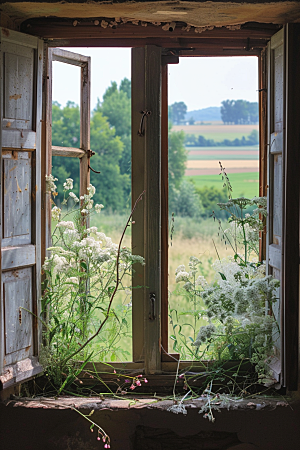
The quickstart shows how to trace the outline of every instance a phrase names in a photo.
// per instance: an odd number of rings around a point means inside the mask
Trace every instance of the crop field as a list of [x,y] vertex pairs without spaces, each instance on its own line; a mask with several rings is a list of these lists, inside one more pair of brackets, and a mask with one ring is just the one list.
[[[233,197],[244,196],[248,198],[252,198],[259,195],[259,176],[258,172],[249,171],[251,172],[234,173],[228,170],[229,179],[233,188]],[[222,189],[223,185],[222,178],[218,173],[221,171],[219,170],[217,174],[210,175],[197,175],[185,176],[185,179],[192,181],[195,185],[197,187],[201,188],[205,186],[214,186],[218,188],[218,189]]]
[[211,125],[173,125],[172,131],[183,131],[187,134],[201,135],[208,139],[213,139],[217,142],[221,142],[225,139],[233,140],[237,138],[240,139],[244,136],[246,137],[250,134],[252,130],[258,130],[258,125],[253,124],[247,125],[225,125],[218,122],[216,123],[212,122]]
[[246,160],[244,159],[253,160],[258,160],[259,154],[259,150],[258,146],[246,146],[242,147],[238,146],[239,147],[186,147],[187,153],[188,151],[187,158],[189,160],[215,160],[219,161],[232,160]]

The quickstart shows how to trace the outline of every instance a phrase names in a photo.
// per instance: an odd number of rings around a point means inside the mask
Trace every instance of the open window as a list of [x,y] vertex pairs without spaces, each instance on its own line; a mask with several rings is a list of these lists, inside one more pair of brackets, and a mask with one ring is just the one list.
[[[85,193],[89,182],[89,160],[90,156],[89,131],[89,62],[87,58],[57,49],[51,50],[45,86],[51,86],[51,61],[55,60],[80,66],[82,75],[81,134],[80,149],[53,148],[48,127],[43,129],[44,154],[41,150],[41,119],[51,125],[51,97],[42,96],[43,43],[39,39],[1,29],[1,55],[3,68],[1,73],[2,171],[2,249],[1,340],[2,388],[6,387],[42,370],[38,362],[38,351],[40,342],[39,309],[41,257],[48,245],[50,220],[44,191],[41,199],[41,177],[50,172],[51,154],[80,158],[81,176],[81,193]],[[128,363],[127,368],[144,369],[146,374],[160,374],[164,372],[176,372],[177,364],[161,354],[162,345],[167,350],[168,308],[167,276],[168,216],[167,200],[168,122],[167,87],[167,64],[175,62],[180,51],[190,54],[190,49],[174,50],[152,45],[132,49],[132,203],[145,190],[145,200],[139,204],[132,218],[139,224],[132,237],[133,252],[145,257],[146,266],[137,268],[132,284],[144,287],[133,291],[133,363]],[[259,57],[260,77],[260,151],[261,157],[260,193],[264,196],[269,188],[269,233],[266,238],[267,260],[270,272],[281,278],[280,301],[277,308],[281,323],[281,342],[278,346],[278,354],[283,362],[281,383],[291,390],[296,389],[297,380],[299,291],[299,138],[296,112],[299,104],[299,92],[295,93],[296,79],[300,64],[294,56],[299,42],[299,28],[296,24],[287,26],[271,39],[267,52],[262,50]],[[214,54],[214,48],[201,44],[197,54]],[[278,375],[281,369],[277,367],[273,369]],[[48,138],[48,153],[44,150]],[[247,53],[247,49],[243,47],[240,53]],[[117,362],[116,367],[126,365]]]

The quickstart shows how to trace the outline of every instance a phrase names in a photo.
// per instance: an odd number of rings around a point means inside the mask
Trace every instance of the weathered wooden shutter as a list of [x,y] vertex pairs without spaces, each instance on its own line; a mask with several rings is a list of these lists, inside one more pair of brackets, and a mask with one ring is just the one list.
[[300,143],[299,134],[299,126],[297,122],[299,103],[299,90],[297,86],[296,75],[299,71],[299,63],[296,56],[297,49],[299,45],[299,25],[288,25],[273,36],[269,44],[268,89],[268,115],[269,119],[268,166],[268,215],[267,258],[268,272],[281,281],[281,285],[278,291],[278,302],[274,305],[273,310],[280,326],[280,337],[276,343],[280,363],[273,367],[275,376],[277,375],[282,385],[291,390],[297,389],[298,352],[299,288],[299,147]]
[[40,258],[41,224],[40,216],[41,200],[41,130],[43,42],[36,38],[2,28],[0,32],[1,58],[1,145],[2,149],[1,160],[2,175],[1,186],[1,278],[0,327],[1,328],[0,361],[0,380],[2,389],[24,380],[42,370],[38,360],[41,327],[38,319],[40,312],[40,282],[41,262]]

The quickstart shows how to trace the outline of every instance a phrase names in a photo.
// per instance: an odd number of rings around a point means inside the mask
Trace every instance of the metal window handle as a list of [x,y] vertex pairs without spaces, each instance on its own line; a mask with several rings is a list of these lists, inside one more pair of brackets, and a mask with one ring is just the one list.
[[150,301],[150,305],[149,320],[153,321],[154,319],[155,321],[155,300],[156,296],[155,293],[150,293],[149,298]]
[[139,135],[137,136],[143,137],[144,135],[144,121],[147,116],[151,115],[151,111],[145,110],[144,111],[140,111],[140,112],[142,115],[139,129],[137,134]]
[[[95,155],[95,152],[91,150],[87,150],[87,152],[86,152],[89,159],[94,155]],[[97,174],[99,174],[102,172],[94,170],[90,165],[89,163],[88,165],[88,169],[92,171]]]

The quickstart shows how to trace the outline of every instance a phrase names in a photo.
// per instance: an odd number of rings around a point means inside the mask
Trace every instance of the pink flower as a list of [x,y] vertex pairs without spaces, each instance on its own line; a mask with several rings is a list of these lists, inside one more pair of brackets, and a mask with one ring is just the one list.
[[97,439],[99,441],[102,439],[98,436]]
[[147,383],[148,383],[148,381],[145,377],[144,379],[144,382]]
[[108,444],[106,444],[105,443],[104,448],[110,448],[110,445]]
[[130,380],[129,379],[125,379],[125,383],[130,383]]
[[141,386],[141,382],[138,380],[137,379],[136,384],[137,386]]
[[116,370],[114,368],[114,374],[116,374]]
[[139,378],[143,376],[141,374],[136,377]]
[[133,384],[130,386],[131,391],[132,390],[134,390],[136,386]]

